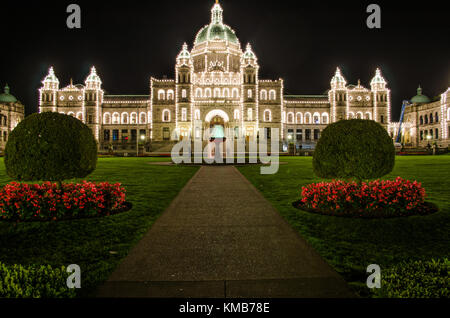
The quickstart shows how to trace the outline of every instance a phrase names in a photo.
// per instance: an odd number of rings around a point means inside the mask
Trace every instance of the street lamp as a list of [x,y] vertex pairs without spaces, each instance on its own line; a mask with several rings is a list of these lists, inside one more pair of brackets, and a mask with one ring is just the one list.
[[[138,157],[139,154],[139,138],[136,138],[136,152]],[[145,138],[145,136],[146,135],[142,134],[141,133],[140,138],[143,142]]]

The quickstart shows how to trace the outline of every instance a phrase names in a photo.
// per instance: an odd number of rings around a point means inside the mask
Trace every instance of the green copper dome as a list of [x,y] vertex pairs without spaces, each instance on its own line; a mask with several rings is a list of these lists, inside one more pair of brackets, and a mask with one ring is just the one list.
[[418,104],[421,103],[429,103],[431,101],[430,98],[425,95],[422,94],[422,88],[419,86],[417,90],[417,95],[411,98],[411,102],[414,103]]
[[228,41],[237,44],[239,43],[238,39],[234,31],[228,26],[223,23],[223,17],[222,15],[223,11],[220,5],[217,2],[213,7],[211,11],[211,23],[203,28],[198,32],[195,40],[195,44],[198,44],[209,41],[216,40]]
[[17,102],[17,100],[13,95],[9,94],[10,90],[8,84],[6,84],[6,85],[4,88],[4,93],[2,94],[0,94],[0,103],[13,103]]

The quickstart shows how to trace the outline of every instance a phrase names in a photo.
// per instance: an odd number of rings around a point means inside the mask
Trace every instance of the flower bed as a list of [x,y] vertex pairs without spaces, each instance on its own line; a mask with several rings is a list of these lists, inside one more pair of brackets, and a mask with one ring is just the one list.
[[347,182],[340,180],[334,180],[331,182],[314,183],[302,188],[302,196],[301,200],[294,202],[294,206],[303,210],[337,216],[380,217],[384,217],[407,216],[417,214],[429,214],[437,211],[437,207],[433,204],[425,202],[426,193],[424,188],[416,181],[405,180],[399,177],[393,181],[387,180],[377,180],[366,183]]
[[88,217],[103,216],[130,209],[130,204],[125,201],[125,190],[120,183],[110,184],[106,182],[96,183],[83,181],[82,183],[76,184],[71,183],[62,185],[62,189],[59,189],[57,184],[48,182],[40,184],[31,184],[12,182],[4,186],[0,191],[0,215],[3,220],[16,221],[53,220]]

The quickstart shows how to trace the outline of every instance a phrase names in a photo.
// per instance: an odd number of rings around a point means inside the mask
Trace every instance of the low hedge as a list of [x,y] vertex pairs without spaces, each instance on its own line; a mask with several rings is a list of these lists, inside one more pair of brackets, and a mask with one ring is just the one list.
[[372,289],[373,297],[384,298],[450,298],[450,260],[445,258],[436,260],[426,261],[419,260],[415,261],[404,262],[388,269],[381,270],[381,288],[376,288]]
[[399,177],[394,180],[378,180],[360,183],[337,180],[330,182],[321,182],[302,187],[301,199],[293,204],[298,208],[313,212],[331,215],[340,216],[379,217],[406,216],[417,214],[428,214],[434,212],[437,208],[425,202],[426,195],[425,190],[419,182],[406,180]]
[[76,295],[76,290],[67,287],[66,282],[70,274],[66,270],[64,266],[58,268],[54,268],[48,265],[47,266],[39,265],[41,266],[32,265],[28,266],[18,265],[6,265],[0,262],[0,298],[74,298]]
[[12,182],[4,186],[0,191],[0,218],[9,221],[20,221],[51,220],[103,216],[122,210],[125,206],[125,190],[120,183],[110,184],[106,182],[96,183],[83,181],[83,183],[73,184],[74,183],[63,184],[61,188],[55,183],[46,182],[41,184],[31,184]]

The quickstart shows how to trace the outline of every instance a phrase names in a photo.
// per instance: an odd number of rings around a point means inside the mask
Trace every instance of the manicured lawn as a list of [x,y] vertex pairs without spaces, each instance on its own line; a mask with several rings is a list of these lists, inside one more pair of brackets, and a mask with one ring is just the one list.
[[361,296],[368,296],[368,290],[365,284],[367,276],[366,267],[370,264],[379,264],[382,269],[406,260],[450,257],[450,155],[442,156],[419,156],[397,157],[394,171],[385,178],[392,179],[398,176],[422,182],[427,192],[428,201],[435,202],[442,210],[434,215],[375,220],[333,217],[303,212],[292,207],[291,203],[299,199],[302,186],[322,180],[313,174],[311,157],[281,157],[280,161],[289,162],[285,165],[281,165],[278,173],[274,175],[261,175],[258,166],[246,166],[238,168],[263,194],[289,223],[319,252],[326,261],[350,283]]
[[[133,203],[133,207],[131,211],[116,215],[102,218],[54,222],[30,223],[20,223],[16,226],[9,223],[0,222],[0,261],[9,264],[48,264],[55,266],[74,264],[80,265],[82,282],[81,295],[88,295],[101,283],[106,280],[118,263],[138,241],[170,203],[186,183],[197,171],[198,167],[161,166],[149,165],[149,161],[165,161],[171,159],[155,158],[100,158],[95,172],[86,179],[92,181],[121,182],[127,190],[127,200]],[[0,186],[13,180],[6,176],[3,157],[0,161]]]

